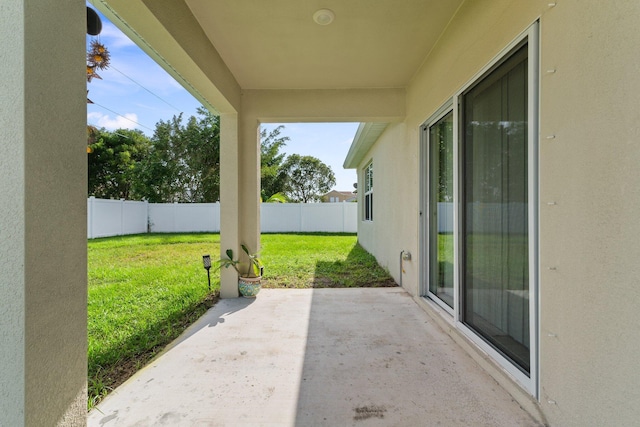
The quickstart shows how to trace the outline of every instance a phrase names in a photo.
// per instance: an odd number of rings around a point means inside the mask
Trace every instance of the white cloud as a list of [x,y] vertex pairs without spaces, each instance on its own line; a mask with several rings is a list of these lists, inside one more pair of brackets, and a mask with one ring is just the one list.
[[107,130],[126,129],[134,129],[138,126],[133,122],[138,122],[138,116],[134,113],[124,113],[124,117],[118,116],[114,118],[99,112],[91,112],[87,114],[87,122],[93,124],[99,128],[105,127]]

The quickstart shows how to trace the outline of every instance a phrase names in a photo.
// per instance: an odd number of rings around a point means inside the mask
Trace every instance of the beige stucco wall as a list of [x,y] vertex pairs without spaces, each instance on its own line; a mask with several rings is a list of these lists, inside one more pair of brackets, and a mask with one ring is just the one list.
[[[640,112],[637,106],[640,93],[640,34],[637,27],[640,5],[636,0],[620,0],[603,3],[565,0],[544,16],[541,26],[542,63],[540,119],[541,141],[540,145],[541,347],[542,403],[550,419],[564,425],[600,425],[636,425],[640,417],[640,365],[636,357],[640,344],[640,319],[637,308],[640,301],[640,263],[640,222],[637,215],[640,210]],[[546,140],[547,135],[555,135],[556,139]],[[556,73],[545,73],[549,69],[556,69]]]
[[86,95],[84,65],[86,14],[84,2],[79,0],[44,2],[32,0],[4,0],[0,6],[0,114],[0,244],[0,290],[2,309],[0,322],[0,426],[84,425],[86,409],[86,190]]
[[[239,162],[238,175],[240,192],[239,194],[240,244],[246,245],[249,250],[255,252],[260,251],[260,150],[259,123],[256,117],[243,114],[240,121],[241,127],[241,138],[239,142]],[[238,247],[239,252],[247,264],[248,260]]]
[[[246,245],[251,252],[258,252],[260,248],[260,189],[259,124],[256,118],[248,118],[244,115],[232,114],[222,114],[221,122],[221,257],[226,257],[226,249],[232,249],[234,253],[234,258],[240,258],[241,262],[247,263],[248,259],[240,248],[242,244]],[[237,274],[233,268],[221,269],[221,286],[220,290],[222,298],[232,298],[238,296]]]
[[640,322],[636,307],[640,298],[638,282],[640,251],[640,221],[636,218],[640,208],[640,110],[636,107],[640,90],[640,34],[636,27],[640,4],[634,0],[621,0],[603,3],[559,0],[554,8],[548,1],[504,1],[489,2],[469,1],[463,5],[407,90],[407,118],[403,125],[391,125],[364,158],[358,173],[372,158],[374,162],[374,222],[359,222],[360,241],[397,278],[399,249],[409,248],[414,254],[411,271],[403,277],[404,285],[411,294],[418,289],[419,126],[535,20],[540,19],[541,44],[539,181],[540,185],[540,407],[549,424],[561,426],[607,425],[635,425],[640,416],[640,409],[634,402],[640,401],[640,368],[635,355],[640,346]]
[[[221,114],[220,119],[220,135],[221,141],[220,148],[221,180],[220,193],[221,203],[220,220],[222,224],[220,236],[221,258],[228,248],[238,253],[240,246],[239,216],[238,211],[239,207],[238,148],[238,119],[237,114],[233,114]],[[238,296],[237,277],[236,271],[231,268],[220,269],[220,293],[222,298],[233,298]]]
[[405,115],[405,88],[371,88],[367,89],[298,90],[244,90],[242,96],[242,110],[244,115],[258,118],[262,123],[305,122],[342,122],[346,121],[359,122],[397,122],[403,120]]
[[[400,267],[400,251],[411,252],[413,258],[417,254],[419,240],[415,231],[418,227],[417,171],[418,159],[414,149],[406,136],[406,125],[402,123],[389,125],[380,137],[377,143],[364,158],[358,168],[359,189],[358,194],[359,211],[358,234],[359,243],[368,251],[374,255],[382,267],[387,269],[397,283],[402,283],[403,287],[414,296],[418,293],[417,284],[418,264],[416,258],[403,262],[404,272],[401,278]],[[373,221],[364,221],[364,186],[363,169],[373,161]]]
[[[24,350],[24,321],[23,310],[25,295],[25,285],[23,269],[24,245],[25,229],[22,217],[24,206],[24,181],[23,183],[25,150],[24,139],[24,121],[20,109],[0,113],[0,130],[3,142],[0,147],[0,226],[0,289],[2,312],[0,322],[0,385],[0,425],[21,425],[24,419],[24,395],[25,385],[23,380],[25,359]],[[0,58],[0,106],[11,105],[21,98],[24,87],[22,74],[14,72],[23,68],[23,60],[20,47],[23,38],[21,34],[24,27],[22,8],[22,1],[14,1],[3,3],[0,7],[0,40],[3,40]],[[11,45],[7,45],[6,41],[12,41]]]

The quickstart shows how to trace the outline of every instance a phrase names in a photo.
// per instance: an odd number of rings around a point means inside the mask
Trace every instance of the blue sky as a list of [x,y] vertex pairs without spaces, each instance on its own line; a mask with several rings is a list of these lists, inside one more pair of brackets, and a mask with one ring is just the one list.
[[[98,72],[102,79],[94,79],[88,86],[88,96],[95,104],[87,104],[87,119],[89,124],[112,130],[120,128],[139,129],[149,136],[153,134],[156,122],[168,119],[182,112],[185,118],[195,114],[200,103],[100,13],[103,25],[102,33],[97,37],[108,49],[111,55],[111,68]],[[342,191],[353,190],[353,185],[356,181],[356,170],[344,170],[342,165],[357,129],[358,123],[286,123],[281,135],[290,137],[290,141],[283,151],[289,154],[311,155],[320,159],[331,167],[335,174],[337,183],[335,188]],[[267,131],[274,128],[279,124],[266,124]],[[88,44],[91,38],[87,37]]]

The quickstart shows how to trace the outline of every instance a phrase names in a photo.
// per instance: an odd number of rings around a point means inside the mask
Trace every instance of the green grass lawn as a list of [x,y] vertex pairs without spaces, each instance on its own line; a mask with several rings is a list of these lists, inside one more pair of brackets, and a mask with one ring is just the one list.
[[[215,257],[219,252],[219,234],[193,234],[189,235],[143,235],[97,239],[88,241],[88,345],[89,407],[134,372],[183,331],[185,327],[204,313],[211,305],[207,300],[208,291],[205,271],[202,266],[202,255],[209,253]],[[211,280],[219,287],[215,272]]]
[[[147,362],[209,308],[216,299],[208,293],[206,273],[202,265],[202,254],[211,254],[214,261],[220,253],[220,234],[147,234],[142,235],[97,239],[88,241],[88,261],[89,271],[88,308],[89,408],[93,405]],[[387,272],[378,266],[374,258],[359,246],[355,235],[295,234],[266,234],[261,237],[262,250],[260,254],[265,267],[264,286],[274,288],[395,286]],[[212,292],[219,290],[219,273],[214,266],[211,270]]]
[[358,245],[356,236],[343,234],[262,234],[261,239],[261,258],[266,267],[263,278],[263,287],[270,288],[346,287],[368,287],[395,286],[388,273],[377,264],[375,258]]

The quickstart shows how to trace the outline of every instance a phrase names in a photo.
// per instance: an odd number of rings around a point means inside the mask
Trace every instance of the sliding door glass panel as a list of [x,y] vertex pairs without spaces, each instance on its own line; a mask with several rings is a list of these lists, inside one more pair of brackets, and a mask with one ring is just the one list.
[[463,122],[463,204],[462,285],[463,321],[526,373],[530,372],[528,232],[528,218],[527,81],[527,48],[525,44],[485,77],[463,94],[462,106]]
[[453,309],[453,256],[454,252],[453,237],[453,112],[450,112],[429,128],[429,261],[429,290],[432,295],[438,298]]

